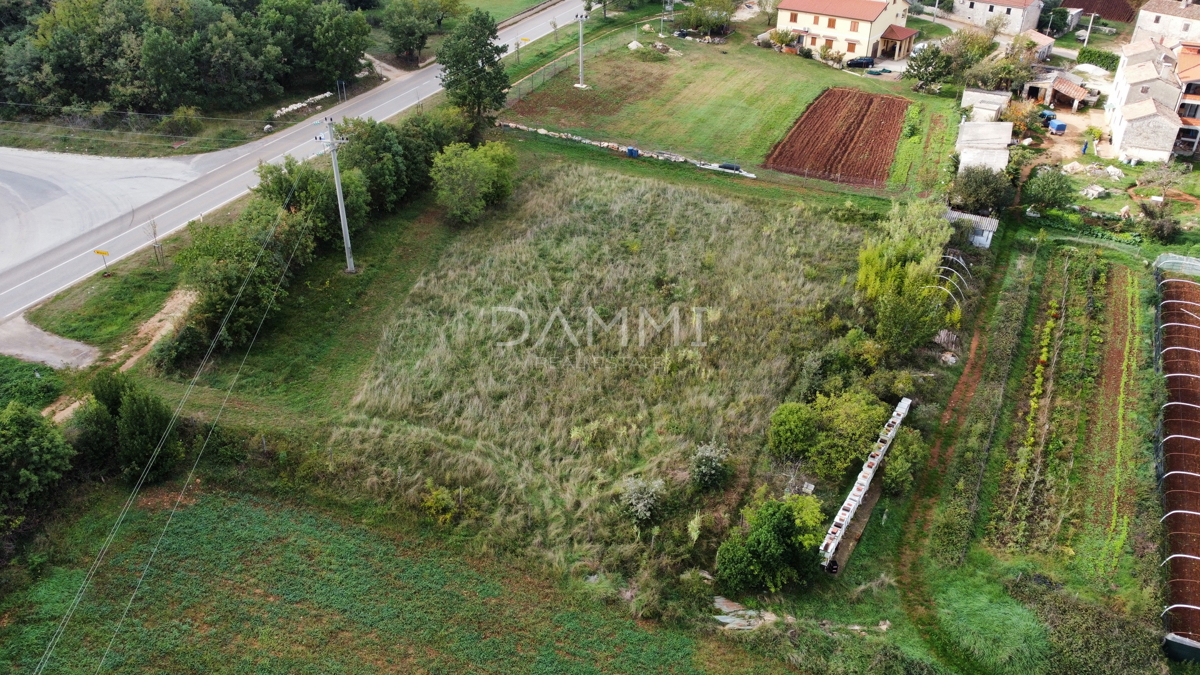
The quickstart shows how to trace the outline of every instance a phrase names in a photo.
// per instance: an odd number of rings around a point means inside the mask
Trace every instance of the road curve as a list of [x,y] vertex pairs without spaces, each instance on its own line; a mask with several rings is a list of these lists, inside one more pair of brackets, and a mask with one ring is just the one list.
[[[151,244],[144,226],[154,219],[161,237],[170,234],[195,219],[247,193],[257,182],[255,170],[260,162],[279,162],[287,155],[307,159],[323,150],[314,137],[319,131],[315,126],[323,117],[388,119],[440,91],[440,65],[434,65],[380,85],[368,92],[284,130],[254,142],[219,153],[224,161],[186,184],[118,216],[30,260],[0,272],[0,323],[102,269],[103,263],[94,250],[109,251],[109,264]],[[551,20],[568,27],[575,14],[583,11],[584,0],[564,0],[499,31],[500,41],[511,47],[519,38],[536,39],[553,32]]]

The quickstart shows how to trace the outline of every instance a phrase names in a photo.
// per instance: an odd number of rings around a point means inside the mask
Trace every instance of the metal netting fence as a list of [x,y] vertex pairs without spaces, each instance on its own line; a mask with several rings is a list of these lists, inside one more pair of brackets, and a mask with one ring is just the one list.
[[[512,85],[507,94],[506,106],[510,107],[544,85],[549,80],[567,70],[579,68],[579,49],[575,49],[559,57]],[[585,83],[587,71],[587,60],[609,53],[619,48],[626,48],[628,44],[638,38],[638,31],[636,25],[626,29],[622,29],[608,36],[597,39],[584,45],[583,51],[585,66]]]

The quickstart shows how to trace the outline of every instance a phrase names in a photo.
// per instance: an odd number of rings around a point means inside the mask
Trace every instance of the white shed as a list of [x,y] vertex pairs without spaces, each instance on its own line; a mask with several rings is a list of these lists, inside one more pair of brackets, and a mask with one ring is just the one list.
[[945,216],[950,222],[965,221],[971,223],[972,229],[969,239],[971,244],[979,248],[989,248],[993,235],[998,231],[999,223],[997,218],[978,215],[948,209]]

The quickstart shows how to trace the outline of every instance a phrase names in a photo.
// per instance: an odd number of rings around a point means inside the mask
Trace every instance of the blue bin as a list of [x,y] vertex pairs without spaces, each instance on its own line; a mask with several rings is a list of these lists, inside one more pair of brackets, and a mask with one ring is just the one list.
[[639,158],[639,150],[634,147],[627,147],[627,154],[629,158]]

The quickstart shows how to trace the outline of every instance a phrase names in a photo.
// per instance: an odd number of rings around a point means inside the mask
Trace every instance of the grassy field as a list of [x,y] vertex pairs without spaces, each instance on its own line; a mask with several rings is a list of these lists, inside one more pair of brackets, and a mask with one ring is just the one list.
[[[684,55],[647,63],[622,49],[591,59],[585,66],[585,79],[592,88],[582,93],[572,87],[576,75],[568,70],[556,76],[505,113],[504,119],[646,148],[674,151],[697,159],[753,166],[761,164],[775,143],[781,139],[811,101],[829,86],[849,86],[883,94],[897,94],[925,104],[929,111],[928,119],[941,118],[933,136],[919,148],[929,162],[937,162],[951,142],[953,125],[946,121],[953,117],[955,94],[950,92],[938,97],[913,94],[905,84],[860,77],[811,61],[752,46],[740,35],[733,35],[728,45],[704,45],[672,38],[667,41]],[[916,175],[911,176],[906,186],[917,187]]]
[[947,26],[935,22],[910,16],[906,21],[906,27],[921,31],[916,41],[924,41],[939,40],[948,36],[954,31]]
[[[1108,51],[1117,51],[1123,44],[1128,44],[1135,24],[1102,20],[1097,16],[1095,26],[1105,25],[1117,30],[1116,35],[1108,35],[1096,31],[1094,26],[1087,46]],[[1088,17],[1084,16],[1075,30],[1069,31],[1055,40],[1055,47],[1077,50],[1084,46],[1082,41],[1076,40],[1075,31],[1088,29]]]
[[[668,629],[640,626],[617,610],[577,600],[512,566],[458,555],[438,538],[373,531],[349,521],[239,493],[203,491],[189,497],[175,517],[168,536],[104,667],[111,672],[377,673],[382,672],[629,673],[776,672],[769,663],[709,638]],[[82,577],[125,492],[116,486],[94,494],[78,519],[51,527],[41,547],[45,562],[38,581],[0,601],[0,668],[10,673],[31,672]],[[52,672],[93,672],[129,595],[134,570],[142,567],[174,497],[165,487],[143,495],[49,665]]]

